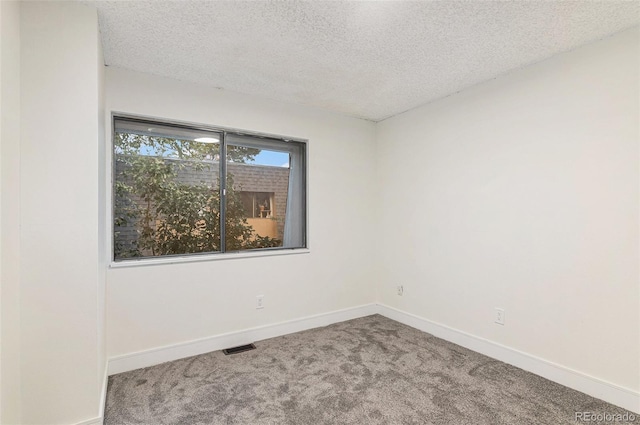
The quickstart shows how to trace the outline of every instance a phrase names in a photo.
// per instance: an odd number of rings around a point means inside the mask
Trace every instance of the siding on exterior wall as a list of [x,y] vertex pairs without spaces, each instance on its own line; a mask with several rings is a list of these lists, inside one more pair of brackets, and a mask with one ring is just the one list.
[[277,227],[278,239],[282,239],[283,235],[289,180],[289,169],[282,167],[275,167],[255,165],[228,164],[228,172],[233,175],[234,181],[234,189],[241,191],[254,192],[265,192],[274,193],[274,203],[275,203],[273,215],[277,222]]

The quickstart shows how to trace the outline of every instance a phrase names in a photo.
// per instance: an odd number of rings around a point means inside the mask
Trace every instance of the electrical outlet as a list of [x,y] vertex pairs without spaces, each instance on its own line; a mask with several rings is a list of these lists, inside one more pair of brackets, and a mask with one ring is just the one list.
[[256,298],[256,309],[263,309],[264,307],[264,295],[257,295]]
[[403,287],[404,286],[400,285],[398,286],[397,287],[397,295],[402,296],[403,294]]
[[505,323],[505,313],[504,309],[500,308],[495,308],[495,323],[497,324],[504,325]]

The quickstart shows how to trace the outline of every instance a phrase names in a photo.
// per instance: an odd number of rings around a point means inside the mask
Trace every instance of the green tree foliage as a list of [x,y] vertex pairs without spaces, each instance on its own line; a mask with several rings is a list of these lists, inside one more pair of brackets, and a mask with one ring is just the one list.
[[[117,133],[115,139],[116,174],[114,215],[115,247],[115,258],[170,255],[221,251],[220,200],[219,179],[191,184],[179,181],[178,174],[191,170],[206,172],[218,167],[219,153],[219,144],[208,144],[182,140],[125,133]],[[240,195],[235,189],[232,175],[227,175],[227,186],[225,224],[226,250],[230,251],[254,248],[281,246],[281,240],[257,235],[247,221]],[[241,147],[233,147],[228,150],[227,158],[232,162],[241,163],[252,160],[260,151],[256,149]],[[125,228],[134,229],[136,237],[132,240],[121,237]]]

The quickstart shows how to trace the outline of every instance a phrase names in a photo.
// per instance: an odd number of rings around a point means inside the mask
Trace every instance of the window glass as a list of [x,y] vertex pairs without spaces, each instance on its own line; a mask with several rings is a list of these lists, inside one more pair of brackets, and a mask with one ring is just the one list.
[[[138,258],[209,253],[258,249],[299,248],[306,246],[306,210],[305,143],[250,136],[211,130],[203,130],[128,118],[114,117],[114,207],[113,211],[114,249],[113,257],[116,261]],[[220,161],[221,152],[226,154],[225,161]]]
[[144,127],[137,125],[117,125],[114,138],[114,256],[116,260],[134,257],[150,257],[212,252],[220,252],[220,209],[219,170],[220,134],[175,134],[174,128],[164,129],[160,126]]
[[[286,214],[290,172],[289,163],[289,153],[276,151],[268,149],[261,149],[257,152],[247,147],[229,144],[227,148],[227,176],[226,180],[227,194],[226,198],[227,206],[227,211],[235,211],[235,202],[239,200],[239,206],[243,208],[236,214],[227,214],[226,237],[226,250],[233,251],[260,248],[283,247],[285,218]],[[253,232],[249,237],[249,241],[243,241],[242,228],[236,224],[239,219],[250,226]]]

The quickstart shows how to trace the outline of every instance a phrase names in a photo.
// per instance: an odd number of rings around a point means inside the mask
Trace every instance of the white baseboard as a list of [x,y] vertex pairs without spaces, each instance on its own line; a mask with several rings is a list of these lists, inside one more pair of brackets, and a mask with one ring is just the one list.
[[640,393],[605,381],[503,345],[481,338],[388,306],[379,304],[378,313],[386,317],[461,346],[528,371],[565,386],[592,396],[636,413],[640,413]]
[[105,365],[104,372],[102,379],[102,384],[98,416],[94,418],[83,421],[75,424],[76,425],[103,425],[104,421],[104,415],[106,400],[107,391],[108,383],[108,365]]
[[98,417],[96,418],[95,418],[80,422],[75,424],[76,425],[103,425],[103,417]]
[[104,420],[104,416],[106,404],[107,391],[108,387],[108,377],[109,379],[108,370],[108,360],[104,368],[104,372],[102,380],[101,401],[100,399],[99,413],[98,422],[95,424],[103,425]]
[[158,364],[179,359],[271,338],[310,329],[378,313],[378,307],[375,303],[360,306],[297,319],[285,322],[257,327],[241,331],[228,333],[185,342],[110,358],[108,362],[108,374],[112,375]]

